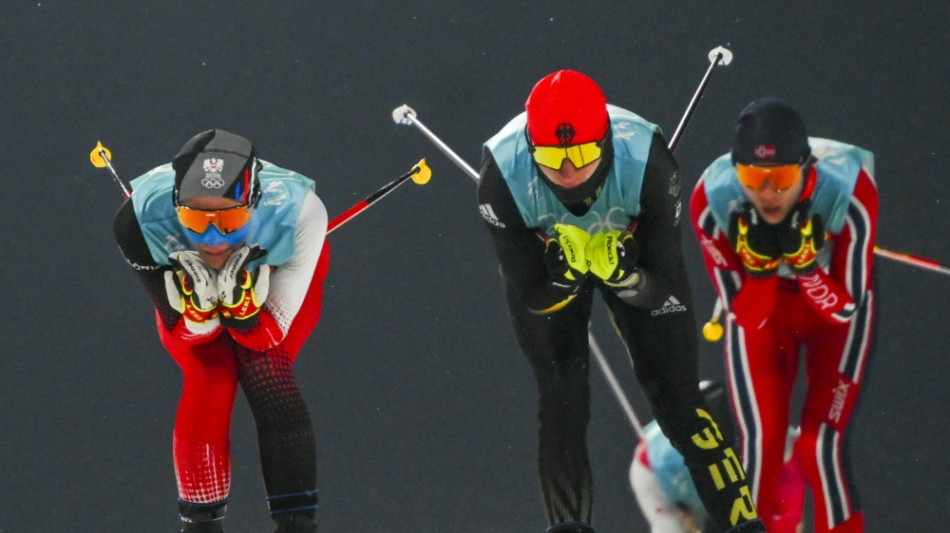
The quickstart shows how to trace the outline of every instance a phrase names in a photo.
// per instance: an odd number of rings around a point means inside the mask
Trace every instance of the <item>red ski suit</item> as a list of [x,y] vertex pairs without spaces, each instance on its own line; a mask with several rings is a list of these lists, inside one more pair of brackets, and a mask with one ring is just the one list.
[[[786,429],[790,424],[791,399],[801,354],[805,359],[807,383],[796,453],[801,459],[814,498],[816,531],[863,531],[863,518],[850,475],[845,434],[862,383],[869,354],[873,308],[871,274],[878,205],[877,191],[873,179],[873,158],[868,152],[832,141],[810,139],[816,160],[806,172],[804,194],[812,195],[810,216],[820,215],[826,223],[826,242],[819,258],[820,269],[809,275],[797,277],[784,267],[764,281],[747,275],[727,235],[727,216],[746,202],[727,153],[705,171],[693,192],[690,204],[692,224],[702,247],[705,264],[725,310],[725,364],[733,408],[737,417],[743,463],[750,478],[757,509],[774,509],[775,488],[781,472]],[[767,291],[775,291],[775,306],[761,328],[739,326],[731,304],[743,290],[758,292],[742,295],[760,303],[771,298]],[[765,512],[761,517],[770,533],[780,529]],[[850,166],[839,163],[850,149],[864,156],[850,159]]]

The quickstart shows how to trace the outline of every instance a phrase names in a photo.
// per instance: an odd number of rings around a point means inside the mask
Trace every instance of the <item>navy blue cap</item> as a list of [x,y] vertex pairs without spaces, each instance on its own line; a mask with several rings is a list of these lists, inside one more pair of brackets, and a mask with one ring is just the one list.
[[783,100],[773,97],[765,97],[749,104],[740,114],[736,124],[732,141],[732,164],[764,166],[774,166],[804,163],[811,153],[804,121],[800,114]]

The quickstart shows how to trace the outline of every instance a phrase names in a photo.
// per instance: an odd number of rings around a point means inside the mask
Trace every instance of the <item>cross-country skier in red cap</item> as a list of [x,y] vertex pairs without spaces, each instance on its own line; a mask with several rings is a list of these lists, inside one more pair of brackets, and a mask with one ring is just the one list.
[[500,263],[509,310],[521,349],[533,369],[538,387],[540,481],[550,533],[592,533],[592,483],[585,436],[589,418],[589,359],[588,326],[595,288],[603,295],[612,320],[629,351],[633,366],[658,422],[676,449],[684,456],[704,504],[720,531],[761,531],[738,457],[706,408],[698,385],[697,334],[680,243],[681,192],[677,166],[658,128],[630,111],[609,104],[595,81],[576,71],[562,70],[542,78],[529,94],[525,110],[485,143],[478,195],[479,209],[490,232]]

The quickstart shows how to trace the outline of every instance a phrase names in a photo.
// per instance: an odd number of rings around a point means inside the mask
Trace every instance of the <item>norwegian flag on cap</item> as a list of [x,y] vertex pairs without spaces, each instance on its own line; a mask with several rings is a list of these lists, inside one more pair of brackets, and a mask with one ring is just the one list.
[[732,160],[734,164],[759,165],[771,166],[803,163],[811,152],[804,122],[800,114],[786,102],[774,97],[765,97],[749,104],[741,113],[737,121],[732,141]]
[[754,156],[758,159],[771,159],[775,157],[775,147],[771,145],[757,145],[754,150]]

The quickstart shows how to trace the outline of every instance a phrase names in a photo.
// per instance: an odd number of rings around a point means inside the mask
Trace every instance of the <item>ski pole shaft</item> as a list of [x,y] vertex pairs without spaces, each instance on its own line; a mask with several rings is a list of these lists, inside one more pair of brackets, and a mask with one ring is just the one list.
[[623,410],[636,434],[642,439],[645,435],[642,426],[634,410],[599,346],[592,332],[588,329],[588,336],[591,353],[595,358],[599,367]]
[[111,162],[111,151],[99,142],[97,142],[97,146],[90,152],[90,160],[95,167],[100,168],[107,168],[116,183],[122,191],[125,198],[130,198],[131,192],[125,183],[120,177]]
[[422,185],[428,182],[431,177],[431,171],[427,165],[424,158],[408,172],[388,183],[372,194],[349,208],[329,222],[326,233],[328,235],[341,226],[367,209],[372,205],[386,196],[411,178],[413,182]]
[[668,144],[668,148],[671,152],[674,151],[706,87],[713,71],[718,64],[726,66],[732,61],[732,52],[720,45],[709,52],[710,63],[699,85],[693,95],[673,135]]
[[950,267],[941,264],[929,259],[907,253],[891,251],[875,245],[874,250],[875,254],[888,259],[920,268],[937,272],[946,275],[950,275]]
[[414,110],[409,106],[404,104],[393,111],[393,119],[397,124],[412,125],[417,127],[422,133],[471,178],[477,182],[478,180],[478,173],[465,161],[419,120]]

